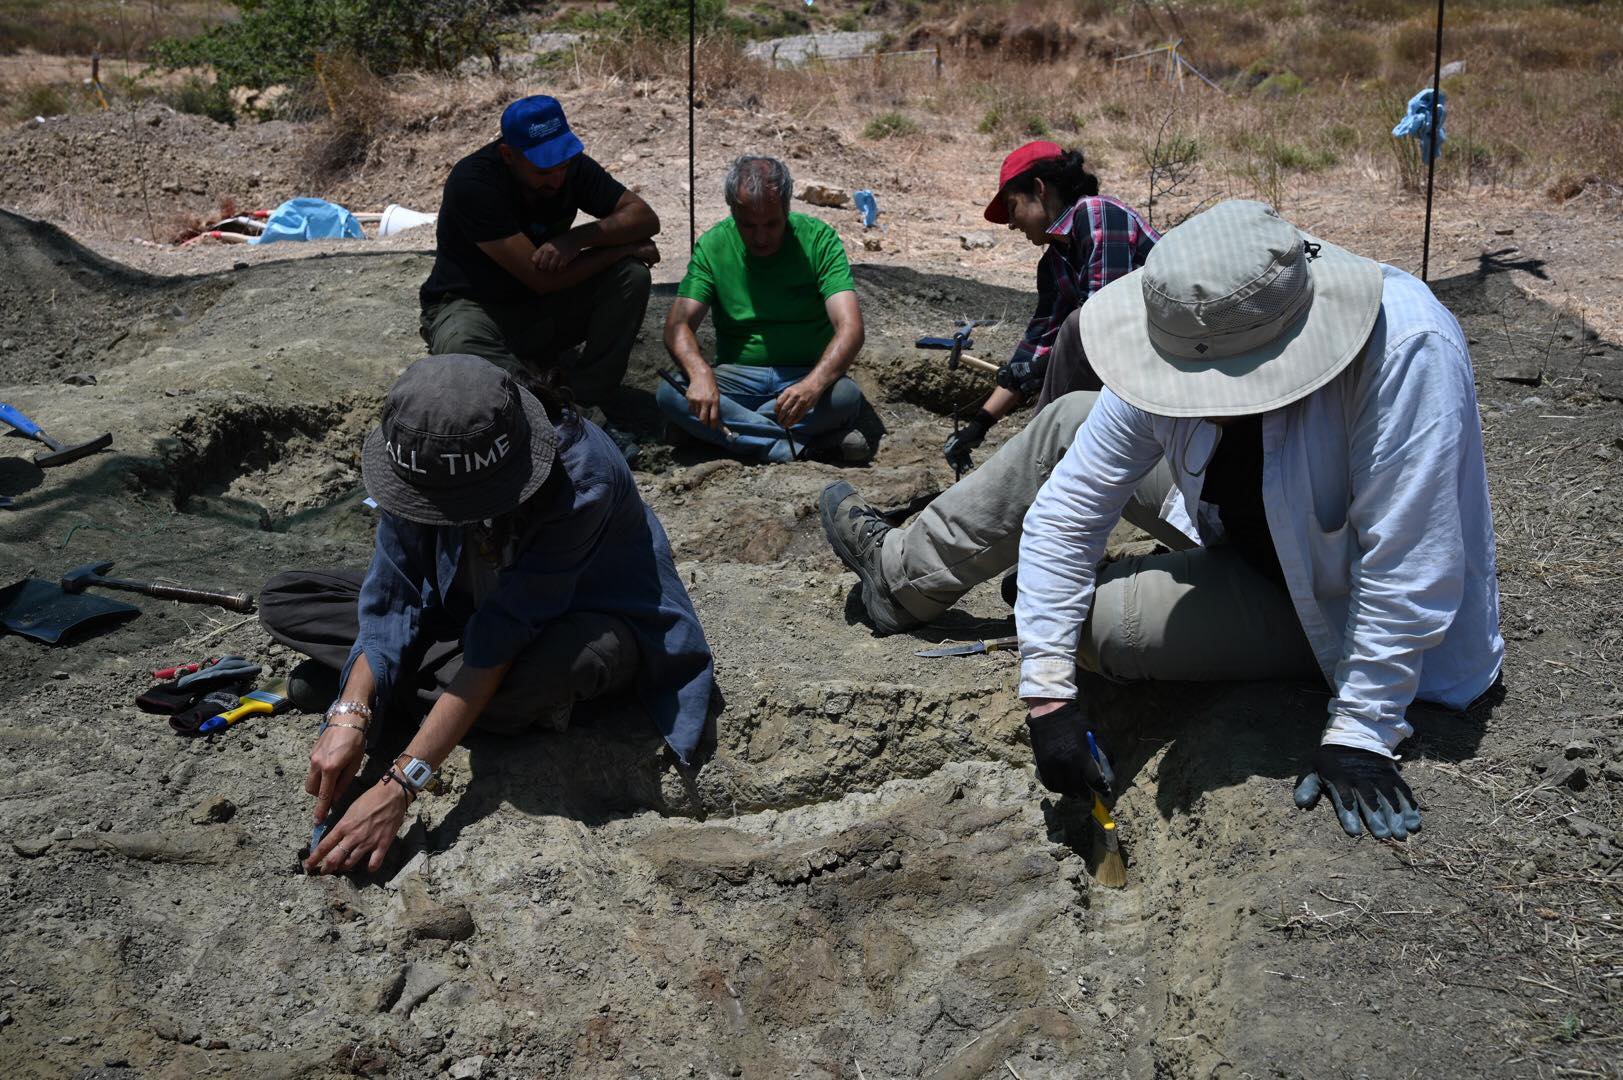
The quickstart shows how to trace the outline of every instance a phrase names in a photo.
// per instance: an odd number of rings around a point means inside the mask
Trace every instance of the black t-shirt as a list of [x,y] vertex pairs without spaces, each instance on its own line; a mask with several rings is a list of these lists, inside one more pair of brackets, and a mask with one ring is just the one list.
[[520,186],[501,156],[499,139],[466,156],[453,167],[445,185],[437,225],[437,252],[434,266],[419,295],[424,308],[450,296],[497,304],[519,302],[534,294],[481,251],[476,245],[503,239],[522,232],[537,245],[572,228],[578,210],[600,219],[612,213],[626,188],[584,152],[570,160],[563,187],[555,194],[541,197]]
[[1261,416],[1255,415],[1233,420],[1222,427],[1220,440],[1206,471],[1201,494],[1202,501],[1217,506],[1227,539],[1255,569],[1283,587],[1284,579],[1266,517],[1262,489],[1263,461]]

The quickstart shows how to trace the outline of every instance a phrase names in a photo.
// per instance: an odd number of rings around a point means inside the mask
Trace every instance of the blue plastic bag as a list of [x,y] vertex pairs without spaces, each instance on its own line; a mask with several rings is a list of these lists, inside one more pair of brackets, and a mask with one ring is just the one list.
[[857,209],[862,213],[864,228],[872,228],[877,224],[878,208],[876,199],[872,191],[864,189],[854,192],[853,201]]
[[250,243],[257,244],[288,240],[300,241],[330,238],[364,238],[361,226],[353,214],[341,206],[314,197],[300,197],[283,202],[268,216],[264,233],[251,239]]
[[[1430,138],[1432,88],[1425,88],[1408,101],[1406,114],[1391,132],[1394,137],[1413,137],[1419,141],[1422,160],[1431,162],[1433,154],[1433,144]],[[1446,94],[1442,94],[1438,100],[1436,111],[1437,128],[1435,144],[1435,151],[1440,154],[1445,139],[1446,101]]]

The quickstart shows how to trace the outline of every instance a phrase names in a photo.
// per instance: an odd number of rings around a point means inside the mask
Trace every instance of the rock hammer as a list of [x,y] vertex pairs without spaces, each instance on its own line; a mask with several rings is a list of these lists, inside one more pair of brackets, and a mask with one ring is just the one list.
[[33,458],[36,467],[45,468],[66,464],[97,452],[111,445],[112,433],[105,433],[85,442],[73,445],[62,443],[52,438],[36,423],[18,409],[0,402],[0,419],[24,436],[44,443],[51,451],[38,453]]
[[62,589],[69,593],[80,593],[90,585],[131,591],[154,597],[191,603],[212,604],[237,612],[250,613],[254,610],[254,600],[249,594],[231,593],[153,582],[138,582],[103,576],[114,564],[113,560],[82,565],[64,574],[60,582]]

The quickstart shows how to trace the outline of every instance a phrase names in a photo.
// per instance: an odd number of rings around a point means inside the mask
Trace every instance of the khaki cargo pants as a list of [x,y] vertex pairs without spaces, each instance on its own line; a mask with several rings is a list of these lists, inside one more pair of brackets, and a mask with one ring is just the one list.
[[[1210,681],[1319,678],[1320,671],[1287,592],[1227,546],[1199,547],[1157,515],[1173,483],[1170,469],[1163,460],[1138,487],[1123,516],[1172,551],[1111,561],[1100,570],[1092,612],[1079,644],[1078,662],[1086,669],[1121,678],[1181,681]],[[1016,566],[1025,513],[1099,397],[1095,392],[1074,392],[1054,400],[990,458],[943,493],[909,523],[885,535],[880,561],[884,581],[897,602],[915,617],[928,621],[948,610],[966,591]]]

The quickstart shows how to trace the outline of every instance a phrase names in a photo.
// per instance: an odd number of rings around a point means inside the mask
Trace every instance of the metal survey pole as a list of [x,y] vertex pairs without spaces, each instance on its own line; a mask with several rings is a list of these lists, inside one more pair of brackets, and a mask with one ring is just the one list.
[[696,242],[696,202],[695,131],[696,62],[696,0],[689,0],[688,85],[688,164],[689,183],[688,187],[690,246],[690,255]]
[[1428,167],[1421,281],[1428,281],[1430,239],[1435,168],[1437,156],[1438,134],[1437,112],[1440,98],[1440,76],[1445,0],[1439,0],[1434,61],[1433,97],[1431,101],[1431,112],[1428,136]]

